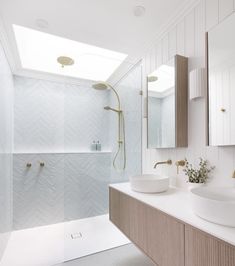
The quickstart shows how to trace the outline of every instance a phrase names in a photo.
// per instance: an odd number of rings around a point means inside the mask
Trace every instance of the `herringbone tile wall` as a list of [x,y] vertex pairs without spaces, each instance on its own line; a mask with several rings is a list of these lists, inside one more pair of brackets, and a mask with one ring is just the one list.
[[[125,171],[116,171],[112,166],[111,170],[112,182],[120,182],[128,180],[130,176],[140,174],[142,170],[142,161],[141,157],[142,141],[142,97],[140,94],[142,83],[141,77],[142,73],[142,69],[140,64],[139,64],[128,73],[115,87],[119,94],[121,101],[121,107],[123,111],[125,119],[126,143],[126,148],[127,162]],[[116,114],[111,113],[110,128],[110,135],[112,151],[112,160],[115,154],[117,139],[117,123]],[[116,103],[116,98],[112,96],[111,103],[114,107]]]
[[[13,220],[14,230],[27,228],[61,222],[64,220],[64,154],[15,154],[13,164],[14,165],[13,172],[14,179],[13,186]],[[40,167],[39,161],[45,162],[45,167]],[[32,164],[31,168],[26,167],[27,162]]]
[[[14,230],[85,218],[104,214],[108,212],[108,183],[127,181],[130,175],[141,173],[141,97],[139,93],[141,86],[141,67],[138,66],[118,84],[117,88],[120,95],[126,120],[127,160],[127,169],[123,173],[112,169],[112,159],[116,150],[117,130],[117,113],[106,112],[102,107],[112,104],[115,108],[116,102],[110,96],[110,91],[95,91],[89,86],[68,85],[28,78],[15,77],[15,130],[14,181],[13,189],[14,211]],[[104,152],[96,153],[88,152],[93,140],[100,140]],[[40,161],[45,162],[45,167],[40,167]],[[27,161],[32,164],[31,168],[26,167]]]
[[64,208],[65,220],[74,220],[89,217],[100,215],[108,213],[108,185],[111,181],[110,175],[111,167],[111,153],[99,153],[97,154],[90,153],[77,154],[65,154],[65,171],[64,175],[65,179],[64,186],[65,184],[64,196],[65,210]]
[[32,153],[43,152],[72,151],[89,150],[93,140],[99,140],[102,144],[104,149],[109,148],[109,117],[103,107],[109,103],[109,93],[105,91],[101,92],[94,90],[89,86],[70,85],[35,79],[14,76],[15,92],[15,114],[14,125],[15,129],[14,140],[14,148],[15,152],[34,152]]
[[[14,161],[14,230],[57,223],[70,220],[74,220],[103,214],[108,212],[108,185],[110,182],[110,177],[111,153],[84,153],[62,154],[14,154]],[[25,167],[29,161],[33,165],[29,168]],[[39,162],[44,162],[45,166],[41,167]]]

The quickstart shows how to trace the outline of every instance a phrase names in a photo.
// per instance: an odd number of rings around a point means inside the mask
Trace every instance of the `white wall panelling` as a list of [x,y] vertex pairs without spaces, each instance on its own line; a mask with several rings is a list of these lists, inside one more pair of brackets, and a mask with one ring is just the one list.
[[176,27],[176,37],[177,43],[176,41],[177,50],[177,54],[182,55],[184,55],[185,49],[184,37],[185,35],[185,25],[184,20],[183,20],[179,22]]
[[177,42],[176,38],[177,34],[176,30],[177,30],[175,26],[169,33],[169,57],[170,59],[173,58],[176,53],[177,47]]
[[169,59],[169,35],[167,34],[163,37],[162,42],[162,57],[163,63],[166,63]]
[[[174,50],[174,38],[176,38],[176,51],[180,54],[189,57],[189,71],[196,68],[205,67],[205,35],[206,31],[217,25],[222,19],[230,14],[234,11],[234,6],[230,0],[223,1],[213,0],[201,0],[196,6],[189,10],[185,17],[175,21],[169,29],[163,33],[161,38],[152,44],[155,48],[156,56],[152,57],[149,51],[143,57],[143,75],[144,77],[153,71],[156,66],[153,62],[157,56],[157,65],[162,64],[161,58],[166,61],[167,53],[170,57]],[[231,176],[235,168],[235,147],[206,147],[206,141],[205,120],[206,114],[205,103],[205,99],[197,99],[199,100],[189,102],[189,144],[188,148],[155,150],[147,149],[146,144],[147,129],[146,126],[146,119],[144,119],[143,126],[143,171],[151,173],[156,172],[168,174],[175,177],[176,176],[176,168],[174,165],[170,167],[166,166],[159,167],[157,170],[153,170],[154,162],[170,158],[174,161],[187,157],[192,163],[198,162],[198,157],[202,156],[208,159],[212,165],[216,166],[210,182],[214,185],[232,185],[233,183]],[[181,186],[185,184],[185,179],[184,175],[181,171],[177,178]],[[167,35],[169,39],[168,45],[166,37]],[[173,35],[176,27],[176,36]],[[165,50],[168,46],[168,51]]]
[[188,65],[189,70],[192,70],[195,58],[195,10],[192,10],[185,18],[185,42],[185,56],[189,58]]
[[205,1],[206,9],[206,29],[207,31],[213,27],[214,26],[218,24],[219,20],[219,0],[203,0]]
[[233,0],[219,0],[219,20],[221,21],[225,18],[230,14],[233,12],[234,5]]

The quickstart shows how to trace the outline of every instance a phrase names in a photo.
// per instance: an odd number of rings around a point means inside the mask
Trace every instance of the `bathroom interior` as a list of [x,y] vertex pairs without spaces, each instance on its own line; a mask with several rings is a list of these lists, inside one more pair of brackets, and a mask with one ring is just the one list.
[[125,0],[113,1],[17,0],[0,0],[0,266],[175,266],[235,266],[235,44],[233,30],[235,26],[235,0]]

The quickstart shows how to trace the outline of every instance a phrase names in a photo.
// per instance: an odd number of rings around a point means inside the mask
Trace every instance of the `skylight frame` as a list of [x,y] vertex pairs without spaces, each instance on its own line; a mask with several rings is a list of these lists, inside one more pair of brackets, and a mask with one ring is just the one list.
[[[38,71],[43,73],[81,79],[94,81],[99,80],[107,81],[111,77],[121,64],[125,62],[128,55],[126,54],[110,50],[87,44],[64,38],[28,28],[14,24],[13,25],[13,29],[15,36],[21,67],[26,70]],[[74,59],[75,64],[71,66],[65,66],[63,69],[56,59],[60,56],[68,56]]]

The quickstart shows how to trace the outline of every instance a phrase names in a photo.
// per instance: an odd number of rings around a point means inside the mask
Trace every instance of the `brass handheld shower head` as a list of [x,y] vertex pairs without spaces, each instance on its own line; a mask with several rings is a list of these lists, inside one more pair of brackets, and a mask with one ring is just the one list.
[[125,134],[125,123],[123,111],[121,109],[121,105],[119,96],[116,90],[109,84],[105,82],[101,81],[94,84],[92,86],[94,89],[102,91],[102,90],[106,90],[110,88],[112,90],[116,97],[118,102],[118,106],[116,109],[109,106],[105,106],[104,109],[110,111],[108,110],[116,112],[118,115],[118,149],[114,157],[113,161],[113,165],[115,169],[118,169],[118,167],[116,167],[116,162],[117,158],[121,151],[122,146],[124,151],[123,156],[123,164],[122,169],[123,171],[126,167],[126,153]]

